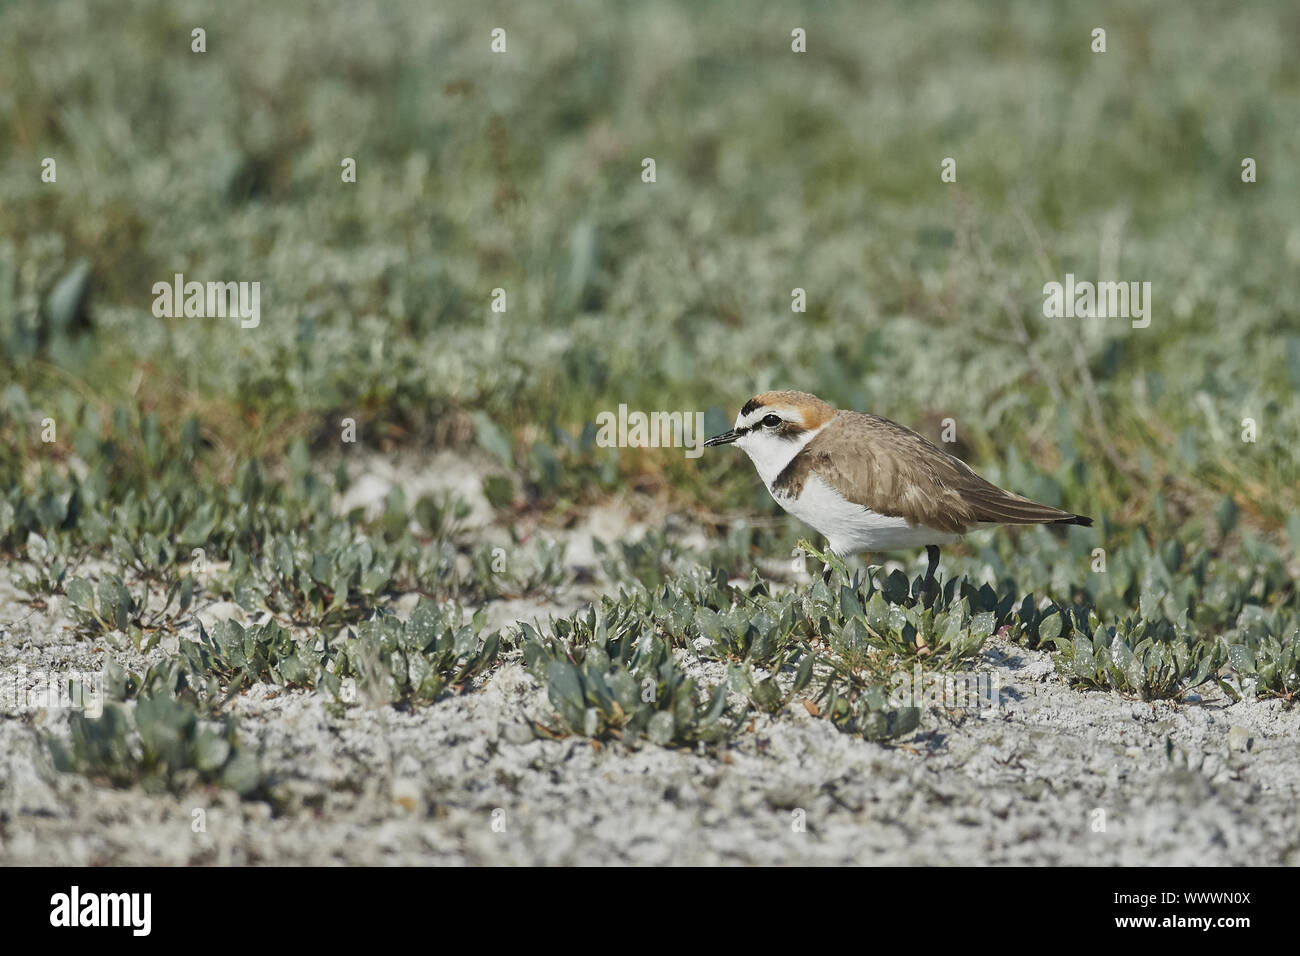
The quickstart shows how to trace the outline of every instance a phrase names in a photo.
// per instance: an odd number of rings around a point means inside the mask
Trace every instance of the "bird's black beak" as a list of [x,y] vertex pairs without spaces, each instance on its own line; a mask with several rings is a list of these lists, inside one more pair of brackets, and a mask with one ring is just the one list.
[[740,437],[733,429],[708,439],[704,443],[704,447],[709,447],[728,444],[735,442]]

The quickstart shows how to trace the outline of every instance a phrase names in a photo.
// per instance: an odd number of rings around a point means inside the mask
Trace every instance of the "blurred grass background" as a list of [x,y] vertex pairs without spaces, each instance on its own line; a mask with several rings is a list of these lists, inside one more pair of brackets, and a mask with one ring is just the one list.
[[[502,447],[519,485],[513,508],[563,508],[633,486],[674,506],[725,516],[777,511],[738,456],[595,449],[593,421],[602,409],[709,409],[709,426],[722,428],[748,396],[767,387],[798,387],[938,434],[941,419],[956,419],[960,452],[995,482],[1106,520],[1110,532],[1137,530],[1231,553],[1237,530],[1300,544],[1300,322],[1300,182],[1297,178],[1300,8],[1285,3],[920,4],[634,3],[464,4],[321,2],[290,5],[116,2],[11,3],[0,9],[0,475],[0,549],[16,552],[50,515],[27,502],[66,493],[68,471],[102,473],[100,501],[144,491],[174,458],[196,484],[218,487],[252,456],[275,464],[295,445],[330,468],[340,455],[339,419],[354,416],[369,448]],[[1042,285],[1067,274],[1152,282],[1152,321],[1044,319]],[[262,282],[261,327],[246,331],[234,320],[154,318],[152,285],[178,272],[188,279]],[[40,420],[58,422],[60,444],[40,443]],[[507,54],[489,52],[492,28],[507,29]],[[791,53],[790,30],[807,29],[808,53]],[[807,289],[808,313],[791,314],[792,288]],[[944,157],[957,159],[958,183],[939,182]],[[509,312],[491,313],[491,290],[507,289]],[[1240,182],[1244,156],[1258,161],[1258,183]],[[57,160],[57,184],[39,181],[43,157]],[[207,53],[190,52],[192,28],[207,29]],[[1095,26],[1107,29],[1107,53],[1089,52]],[[340,182],[342,158],[357,160],[357,183]],[[1242,418],[1258,421],[1258,442],[1241,442]],[[645,156],[657,160],[657,183],[640,181]]]

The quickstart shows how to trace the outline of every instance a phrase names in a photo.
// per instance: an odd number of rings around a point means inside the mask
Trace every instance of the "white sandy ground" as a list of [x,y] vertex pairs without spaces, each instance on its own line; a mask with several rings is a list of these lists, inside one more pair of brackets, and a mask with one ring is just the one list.
[[[8,714],[0,723],[0,864],[382,863],[841,863],[1300,864],[1300,711],[1277,700],[1231,704],[1144,703],[1069,689],[1055,676],[1049,655],[995,642],[983,657],[1002,679],[1002,706],[990,719],[931,710],[906,746],[886,746],[843,735],[796,703],[775,718],[762,716],[720,756],[569,740],[529,740],[522,719],[547,713],[544,692],[510,659],[479,690],[409,713],[355,706],[342,719],[330,716],[320,695],[258,686],[233,703],[246,741],[258,747],[292,794],[289,811],[273,818],[269,806],[207,789],[178,798],[102,788],[53,770],[35,729],[66,725],[66,711]],[[8,626],[0,643],[0,668],[24,663],[29,670],[93,668],[101,655],[43,614]],[[194,810],[205,810],[206,832],[193,832]],[[1105,810],[1105,832],[1094,832],[1098,809]],[[803,833],[794,826],[800,809],[807,824]]]
[[[54,770],[36,729],[66,733],[67,711],[17,709],[0,694],[0,864],[847,864],[1300,864],[1300,709],[1278,700],[1143,702],[1071,689],[1055,674],[1050,656],[994,640],[980,667],[999,674],[1001,705],[992,717],[928,708],[918,732],[886,746],[841,733],[796,702],[775,717],[761,716],[724,751],[711,755],[658,748],[531,739],[523,720],[549,714],[544,692],[511,653],[478,690],[409,712],[355,705],[342,717],[331,716],[322,695],[258,685],[231,703],[244,735],[291,796],[285,812],[211,788],[176,797],[110,789]],[[146,662],[136,652],[76,638],[59,597],[41,611],[21,603],[9,569],[0,569],[0,679],[16,670],[98,670],[108,655],[137,671]],[[564,591],[552,602],[499,602],[489,607],[492,626],[572,611],[592,595],[588,591]],[[618,521],[600,513],[573,534],[575,539]],[[689,664],[716,681],[720,666]],[[209,606],[202,615],[209,620],[234,608]]]

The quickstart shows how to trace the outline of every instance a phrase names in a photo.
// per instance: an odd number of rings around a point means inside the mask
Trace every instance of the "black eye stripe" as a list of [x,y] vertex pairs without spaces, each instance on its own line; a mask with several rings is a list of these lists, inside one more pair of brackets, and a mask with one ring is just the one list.
[[775,414],[769,414],[759,421],[746,426],[737,426],[733,430],[737,436],[743,436],[761,429],[766,433],[780,438],[794,440],[806,431],[800,424],[786,420]]

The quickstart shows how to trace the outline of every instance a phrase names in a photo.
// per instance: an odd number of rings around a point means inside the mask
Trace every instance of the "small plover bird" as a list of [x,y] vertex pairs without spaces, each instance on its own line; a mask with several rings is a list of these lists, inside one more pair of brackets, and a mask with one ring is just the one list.
[[834,553],[842,557],[864,551],[884,551],[925,546],[929,561],[925,580],[926,604],[932,604],[941,545],[950,544],[971,530],[1005,524],[1070,524],[1090,526],[1093,519],[1044,505],[1004,490],[982,478],[961,460],[939,449],[916,432],[887,419],[868,414],[837,409],[813,395],[798,391],[769,391],[756,396],[743,406],[733,429],[705,441],[705,447],[735,443],[747,453],[772,496],[782,508],[823,535]]

